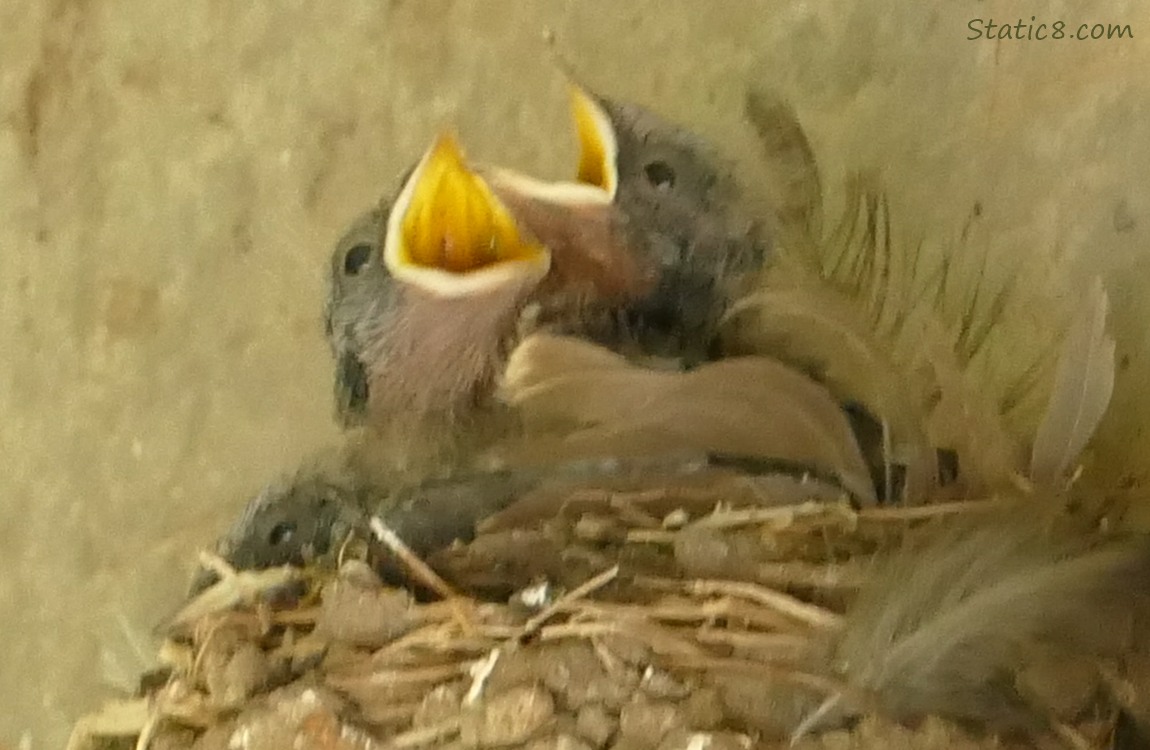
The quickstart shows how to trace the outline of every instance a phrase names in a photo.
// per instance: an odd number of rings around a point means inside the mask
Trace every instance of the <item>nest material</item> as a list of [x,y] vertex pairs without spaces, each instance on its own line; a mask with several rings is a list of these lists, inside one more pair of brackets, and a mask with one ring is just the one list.
[[[856,511],[844,502],[731,508],[714,504],[714,491],[697,487],[695,499],[657,489],[626,493],[574,493],[557,516],[530,524],[491,523],[471,544],[447,549],[427,562],[409,560],[416,581],[449,597],[420,604],[406,590],[385,588],[368,566],[346,559],[335,573],[290,570],[230,571],[166,625],[172,635],[161,650],[166,676],[137,700],[116,702],[79,722],[70,748],[426,748],[739,748],[783,746],[801,717],[844,686],[810,669],[811,657],[842,624],[842,612],[867,574],[860,557],[890,545],[906,527],[926,519],[993,508],[992,501]],[[855,728],[800,740],[799,747],[1000,747],[934,719],[913,730],[870,717]],[[1101,721],[1065,731],[1072,744],[1087,745],[1110,729]],[[1080,715],[1085,696],[1065,713]]]

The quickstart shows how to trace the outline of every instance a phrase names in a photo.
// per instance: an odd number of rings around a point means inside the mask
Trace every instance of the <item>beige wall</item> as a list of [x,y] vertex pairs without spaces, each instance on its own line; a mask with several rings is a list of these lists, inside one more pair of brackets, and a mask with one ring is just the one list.
[[[57,748],[72,717],[99,702],[103,676],[132,675],[151,648],[146,630],[178,600],[192,556],[259,481],[330,437],[328,364],[318,321],[325,259],[338,229],[392,182],[441,124],[456,123],[471,153],[556,177],[567,173],[572,155],[562,78],[546,53],[544,27],[586,78],[608,93],[656,106],[740,150],[745,141],[738,110],[748,79],[779,87],[795,100],[831,184],[856,167],[882,172],[906,227],[956,235],[977,201],[983,209],[974,238],[1000,257],[1037,259],[1058,283],[1032,275],[1034,288],[1074,295],[1073,274],[1092,267],[1106,274],[1127,363],[1105,441],[1120,457],[1147,453],[1147,436],[1129,439],[1145,420],[1150,308],[1150,6],[1135,1],[1051,2],[1041,20],[1130,23],[1134,41],[967,42],[970,17],[1013,19],[1015,3],[679,0],[228,2],[216,0],[3,0],[0,4],[0,462],[0,745]],[[1057,298],[1049,308],[1031,303],[1013,311],[1020,328],[1042,329]]]

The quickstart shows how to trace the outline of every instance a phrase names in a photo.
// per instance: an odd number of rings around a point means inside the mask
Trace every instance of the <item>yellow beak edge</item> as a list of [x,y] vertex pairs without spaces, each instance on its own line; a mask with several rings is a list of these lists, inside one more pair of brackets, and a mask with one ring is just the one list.
[[578,182],[591,185],[606,191],[611,198],[615,197],[618,179],[616,164],[618,146],[613,125],[605,110],[591,94],[577,84],[570,84],[571,115],[575,126],[580,149],[577,176]]
[[401,190],[389,218],[383,249],[385,265],[394,277],[440,296],[457,297],[478,294],[516,284],[525,285],[538,282],[550,269],[550,252],[520,230],[514,218],[481,176],[469,168],[459,144],[450,133],[439,136],[423,157]]

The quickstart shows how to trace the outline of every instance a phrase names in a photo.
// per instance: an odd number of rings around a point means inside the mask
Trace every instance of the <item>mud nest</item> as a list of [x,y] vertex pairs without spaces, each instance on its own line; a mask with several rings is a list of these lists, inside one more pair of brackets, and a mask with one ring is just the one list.
[[[419,561],[377,521],[372,530],[397,554],[412,584],[387,587],[349,544],[326,567],[237,571],[205,554],[222,578],[166,623],[160,670],[143,678],[139,697],[110,704],[77,725],[70,750],[89,748],[318,748],[598,748],[637,749],[783,747],[801,718],[842,686],[808,668],[811,658],[843,624],[843,613],[865,578],[870,554],[896,543],[907,529],[932,519],[993,509],[995,501],[944,503],[916,508],[855,510],[844,500],[801,500],[801,488],[782,491],[748,477],[707,486],[575,491],[546,519],[514,507],[485,523],[475,539]],[[1002,747],[1001,740],[980,739],[938,719],[911,729],[871,717],[847,729],[801,738],[796,747]],[[1063,715],[1077,718],[1076,726],[1061,725],[1067,745],[1095,746],[1114,729],[1110,719],[1090,712],[1091,688],[1058,682]]]

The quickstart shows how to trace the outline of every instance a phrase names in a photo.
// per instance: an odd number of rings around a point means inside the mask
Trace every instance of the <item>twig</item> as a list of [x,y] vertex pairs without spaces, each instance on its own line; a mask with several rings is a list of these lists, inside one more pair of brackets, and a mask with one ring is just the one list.
[[799,504],[765,508],[751,508],[736,510],[727,510],[713,513],[690,524],[693,528],[728,528],[738,526],[771,522],[792,522],[798,519],[825,516],[839,516],[852,521],[857,513],[846,503],[831,503],[808,501]]
[[817,565],[795,561],[776,563],[760,563],[756,568],[755,577],[759,583],[780,587],[799,586],[821,589],[839,590],[844,589],[857,589],[865,581],[860,566],[840,563]]
[[199,554],[201,565],[217,574],[219,580],[189,601],[171,618],[157,627],[158,632],[169,633],[186,626],[209,614],[230,609],[242,603],[254,601],[264,594],[301,579],[303,573],[297,568],[288,566],[249,571],[238,571],[216,554],[203,551]]
[[600,636],[625,636],[644,643],[657,653],[702,656],[706,653],[696,645],[669,632],[664,628],[649,622],[594,621],[551,625],[542,628],[539,637],[542,642],[571,638],[590,639]]
[[460,719],[452,718],[428,726],[410,730],[394,736],[386,746],[400,750],[428,745],[451,737],[459,733]]
[[679,535],[679,531],[669,531],[658,529],[632,529],[627,531],[626,536],[626,541],[630,543],[641,544],[655,544],[670,545],[674,543]]
[[170,668],[176,672],[191,673],[196,656],[197,650],[191,645],[177,642],[171,639],[164,639],[161,643],[157,657],[160,664]]
[[564,595],[531,618],[524,624],[522,632],[524,637],[531,635],[544,623],[556,614],[570,607],[570,605],[580,600],[614,580],[619,574],[620,567],[616,565],[602,573],[598,574]]
[[[685,528],[704,529],[723,529],[756,524],[781,524],[786,528],[798,521],[808,519],[825,519],[842,521],[853,527],[859,516],[846,502],[826,502],[808,501],[799,504],[762,508],[749,508],[737,510],[717,510],[686,525]],[[626,537],[629,542],[669,545],[675,542],[679,534],[678,530],[642,528],[629,530]]]
[[657,529],[661,527],[660,520],[636,506],[630,499],[619,495],[611,500],[610,507],[618,512],[620,519],[634,526],[651,529]]
[[158,706],[152,708],[140,732],[134,745],[134,750],[147,750],[150,745],[162,718],[161,712]]
[[619,675],[622,668],[621,663],[621,659],[610,650],[601,638],[591,638],[590,644],[598,660],[608,675]]
[[742,599],[727,597],[697,601],[661,600],[651,604],[642,605],[620,604],[608,602],[583,602],[580,606],[581,613],[592,615],[601,620],[616,617],[623,617],[630,620],[645,619],[668,623],[694,623],[708,622],[720,619],[735,620],[762,630],[793,630],[796,625],[794,620],[775,611],[754,606]]
[[229,563],[216,553],[202,548],[198,553],[198,561],[202,567],[207,569],[221,579],[226,579],[235,577],[237,573],[236,569]]
[[684,668],[738,673],[760,678],[767,676],[775,677],[826,695],[848,691],[845,683],[817,674],[794,669],[785,665],[756,661],[706,656],[699,657],[683,655],[676,655],[667,659],[669,664]]
[[163,721],[169,717],[188,724],[206,727],[215,717],[204,717],[202,713],[203,709],[202,697],[196,693],[185,683],[179,680],[172,680],[148,700],[148,713],[146,721],[141,727],[134,746],[135,750],[146,750],[151,744],[157,730]]
[[129,701],[111,701],[98,712],[85,715],[76,722],[67,744],[66,750],[89,750],[95,744],[91,741],[97,737],[133,736],[139,734],[150,719],[151,710],[148,699],[138,699]]
[[1002,501],[990,499],[984,500],[970,500],[909,507],[875,508],[865,509],[857,512],[858,520],[886,522],[900,522],[926,519],[969,512],[986,512],[1000,509],[1005,506]]
[[463,705],[468,706],[474,704],[482,694],[488,680],[502,654],[502,650],[498,647],[491,650],[486,657],[473,665],[469,671],[472,678],[472,682],[463,701]]
[[[450,601],[434,601],[424,604],[420,604],[414,607],[410,615],[414,622],[423,623],[429,623],[444,622],[454,617],[455,609]],[[473,609],[476,616],[481,618],[493,616],[497,619],[505,619],[504,614],[508,609],[506,605],[484,602],[475,604]]]
[[752,601],[813,627],[824,629],[840,629],[842,624],[842,617],[836,613],[775,590],[756,584],[735,581],[713,580],[671,581],[655,578],[637,578],[635,582],[640,585],[647,585],[660,590],[685,590],[700,595],[724,594]]
[[762,633],[750,631],[736,631],[712,628],[702,628],[695,632],[695,638],[701,643],[730,646],[770,655],[770,661],[788,662],[800,659],[810,647],[810,639],[793,634],[769,633]]
[[[314,625],[320,613],[320,606],[309,606],[297,609],[272,609],[267,616],[271,623],[275,625]],[[263,626],[261,615],[241,610],[233,610],[226,613],[218,619],[222,623],[236,624],[248,629]]]
[[744,597],[818,628],[827,629],[839,629],[842,624],[842,617],[836,613],[787,594],[754,584],[724,581],[695,581],[690,584],[691,588],[705,594],[717,592]]
[[408,546],[390,527],[385,524],[379,516],[374,516],[370,519],[369,526],[377,540],[390,549],[418,580],[429,588],[442,598],[446,600],[456,599],[460,596],[437,574],[411,550]]
[[197,645],[191,667],[188,674],[193,680],[198,678],[209,645],[211,645],[216,635],[221,629],[225,622],[224,618],[218,618],[211,622],[207,632],[202,639],[198,637],[196,639]]
[[410,549],[397,533],[385,524],[379,516],[373,516],[369,522],[369,527],[377,539],[391,550],[408,569],[414,577],[448,602],[455,621],[465,633],[472,634],[474,629],[472,622],[463,608],[466,600],[461,596]]
[[463,670],[462,664],[451,664],[403,669],[376,669],[367,674],[349,675],[331,674],[328,681],[337,688],[345,688],[361,684],[375,684],[404,685],[424,683],[440,683],[459,677]]
[[472,629],[479,631],[476,635],[464,637],[455,634],[452,629],[453,620],[432,623],[401,636],[374,652],[372,660],[381,660],[398,653],[417,648],[429,649],[439,653],[462,652],[472,654],[489,650],[494,641],[503,637],[513,637],[520,629],[509,626],[498,630],[498,636],[489,632],[494,626],[472,625]]

